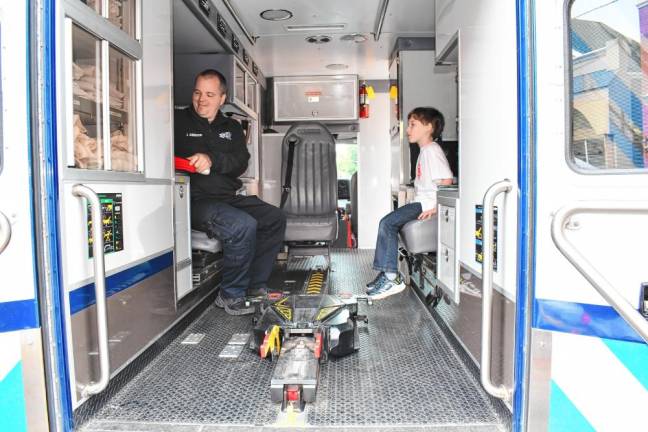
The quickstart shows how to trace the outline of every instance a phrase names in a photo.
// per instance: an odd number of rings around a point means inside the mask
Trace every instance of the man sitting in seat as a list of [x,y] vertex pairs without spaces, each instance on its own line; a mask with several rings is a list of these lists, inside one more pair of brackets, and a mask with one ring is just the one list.
[[374,269],[379,272],[373,281],[367,284],[367,294],[373,299],[382,299],[400,292],[406,288],[402,278],[399,274],[397,264],[398,254],[398,233],[405,224],[416,219],[423,220],[431,218],[437,211],[436,207],[437,203],[436,193],[438,185],[451,185],[453,181],[453,175],[443,151],[438,143],[444,127],[444,117],[437,109],[429,107],[419,107],[411,111],[408,115],[407,137],[410,143],[417,143],[420,148],[420,153],[416,164],[415,195],[413,202],[399,208],[385,216],[380,222],[373,265]]
[[195,80],[191,106],[175,113],[175,156],[186,157],[198,172],[191,175],[191,219],[193,228],[207,233],[210,238],[219,237],[223,246],[223,263],[221,288],[215,303],[231,315],[244,315],[254,313],[254,307],[246,304],[245,295],[256,296],[265,294],[268,280],[276,257],[283,242],[287,218],[281,209],[266,203],[255,196],[236,195],[243,183],[238,177],[246,171],[250,155],[247,149],[242,128],[238,122],[223,115],[220,109],[226,100],[227,92],[226,80],[220,72],[209,69],[199,73]]

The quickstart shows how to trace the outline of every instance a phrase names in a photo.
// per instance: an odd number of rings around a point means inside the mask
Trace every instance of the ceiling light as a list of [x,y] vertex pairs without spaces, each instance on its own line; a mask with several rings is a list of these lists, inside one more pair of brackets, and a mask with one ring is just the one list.
[[332,40],[331,36],[325,35],[315,35],[311,36],[307,36],[306,41],[309,43],[318,44],[322,44],[330,42]]
[[290,32],[311,31],[318,31],[339,30],[343,30],[347,24],[332,24],[310,25],[284,25],[285,30]]
[[362,43],[367,41],[367,37],[364,35],[360,33],[350,33],[352,34],[348,34],[341,37],[340,40],[345,41],[352,41],[356,43]]
[[333,63],[325,66],[327,68],[331,70],[344,70],[348,68],[348,65],[344,64],[337,63]]
[[261,18],[271,21],[279,21],[286,20],[292,18],[293,14],[289,11],[284,9],[268,9],[260,13]]

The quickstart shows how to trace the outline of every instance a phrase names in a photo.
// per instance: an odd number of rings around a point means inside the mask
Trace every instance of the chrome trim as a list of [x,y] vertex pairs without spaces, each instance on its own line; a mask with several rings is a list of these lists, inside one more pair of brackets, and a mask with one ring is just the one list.
[[552,221],[551,230],[552,239],[557,248],[565,257],[579,272],[584,278],[588,280],[597,291],[648,344],[648,321],[624,299],[614,287],[596,269],[567,239],[565,235],[565,228],[573,215],[587,213],[621,213],[648,212],[648,202],[578,201],[560,208],[555,214]]
[[0,211],[0,254],[5,250],[11,239],[12,230],[11,228],[11,224],[9,220],[5,214]]
[[503,385],[497,386],[493,384],[491,374],[491,362],[492,322],[493,268],[493,220],[492,216],[495,198],[501,193],[509,193],[513,188],[513,184],[508,180],[503,180],[492,185],[486,192],[483,199],[482,234],[483,253],[482,272],[482,323],[481,346],[481,363],[480,372],[481,384],[488,393],[507,402],[511,401],[512,391]]
[[240,17],[238,13],[235,9],[231,4],[229,0],[221,0],[230,13],[248,40],[252,45],[255,45],[255,38],[250,33]]
[[389,4],[389,0],[382,0],[381,4],[380,4],[376,22],[374,28],[374,41],[378,41],[380,37],[384,21]]
[[91,189],[81,184],[75,184],[72,189],[73,196],[85,198],[90,203],[91,211],[93,246],[93,259],[95,279],[94,278],[97,316],[97,329],[100,373],[100,377],[98,381],[84,386],[81,391],[82,396],[85,397],[102,392],[107,386],[110,378],[109,350],[108,346],[105,274],[104,252],[102,214],[100,201],[98,195]]

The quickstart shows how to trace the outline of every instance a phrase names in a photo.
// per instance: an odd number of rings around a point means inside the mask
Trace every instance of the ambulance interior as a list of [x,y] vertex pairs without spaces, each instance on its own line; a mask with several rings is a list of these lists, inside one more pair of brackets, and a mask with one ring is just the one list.
[[[358,430],[445,430],[498,431],[510,428],[511,406],[486,394],[479,381],[480,296],[459,291],[459,269],[453,265],[454,238],[437,238],[437,226],[456,223],[454,203],[460,191],[460,175],[458,34],[436,34],[435,24],[445,2],[422,0],[390,0],[301,2],[175,0],[157,19],[170,19],[171,39],[173,110],[189,106],[195,74],[210,67],[221,71],[228,79],[228,102],[222,111],[241,122],[252,158],[243,178],[245,194],[255,194],[271,204],[280,205],[286,167],[287,130],[308,120],[322,124],[334,139],[336,177],[323,180],[336,184],[333,213],[335,236],[301,241],[298,233],[279,256],[268,286],[284,293],[307,294],[310,288],[346,298],[365,295],[365,284],[375,277],[372,263],[378,224],[383,215],[411,200],[417,147],[406,142],[407,113],[417,106],[435,106],[445,115],[442,147],[456,179],[438,195],[444,210],[428,228],[416,228],[402,243],[400,265],[411,289],[382,301],[357,300],[357,341],[353,354],[329,358],[318,366],[315,401],[291,409],[271,399],[271,385],[276,359],[264,358],[246,345],[256,323],[248,316],[232,317],[212,304],[218,288],[222,249],[219,241],[190,229],[189,178],[179,171],[175,177],[175,220],[174,302],[159,301],[154,312],[161,322],[150,330],[151,336],[117,361],[111,360],[112,377],[106,390],[89,398],[77,394],[73,419],[78,430],[265,430],[273,427]],[[494,322],[492,375],[495,382],[511,385],[513,370],[511,353],[513,302],[499,297],[495,307],[508,312]],[[156,86],[157,69],[144,61],[143,86]],[[164,45],[166,35],[145,32],[152,44]],[[128,165],[137,155],[125,151],[122,159],[111,163]],[[365,108],[358,105],[358,93],[369,90]],[[96,366],[88,365],[88,377],[96,372]],[[144,31],[147,24],[147,11],[143,11]],[[364,119],[359,110],[369,110]]]

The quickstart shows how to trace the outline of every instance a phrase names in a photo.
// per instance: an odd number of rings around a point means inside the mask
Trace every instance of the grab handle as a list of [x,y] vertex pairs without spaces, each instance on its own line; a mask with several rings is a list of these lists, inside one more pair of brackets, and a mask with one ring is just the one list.
[[96,304],[96,322],[98,339],[100,374],[99,380],[91,383],[83,387],[81,391],[83,397],[87,397],[101,392],[108,386],[110,371],[108,341],[105,278],[105,271],[102,215],[101,204],[98,195],[91,189],[86,186],[79,184],[75,184],[72,189],[73,196],[85,198],[89,202],[91,210],[92,235],[93,241],[94,280]]
[[558,249],[579,272],[643,339],[648,343],[648,322],[605,278],[567,239],[565,235],[566,225],[571,217],[577,214],[588,213],[619,213],[648,212],[648,203],[608,202],[599,202],[583,201],[564,206],[557,211],[552,220],[551,233],[553,241]]
[[493,247],[493,222],[494,200],[501,193],[507,193],[513,189],[513,184],[508,180],[503,180],[492,185],[486,192],[483,199],[482,208],[482,249],[483,253],[482,266],[482,285],[483,289],[482,308],[481,361],[480,376],[482,386],[490,395],[509,402],[512,391],[503,385],[496,386],[492,381],[491,372],[491,366],[492,318],[493,271],[494,252]]
[[5,250],[11,239],[12,230],[10,221],[9,220],[4,213],[0,212],[0,254]]

